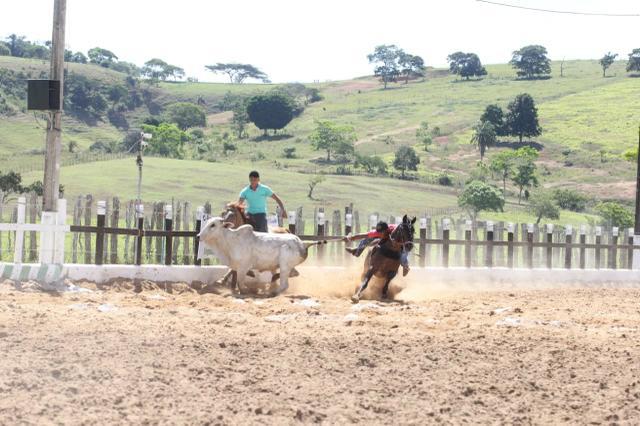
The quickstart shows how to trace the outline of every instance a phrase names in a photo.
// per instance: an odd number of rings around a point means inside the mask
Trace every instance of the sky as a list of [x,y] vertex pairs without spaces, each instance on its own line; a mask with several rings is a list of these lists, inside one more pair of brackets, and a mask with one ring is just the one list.
[[[141,65],[155,56],[185,69],[186,74],[202,81],[226,81],[226,76],[216,76],[203,67],[218,62],[251,63],[267,73],[273,82],[303,82],[341,80],[372,74],[373,66],[368,63],[367,56],[378,44],[395,44],[409,53],[421,56],[428,66],[445,67],[447,55],[458,50],[477,53],[484,64],[508,63],[514,50],[529,44],[540,44],[546,47],[551,59],[597,59],[610,50],[624,59],[633,48],[640,48],[640,17],[603,17],[545,13],[499,6],[471,0],[405,0],[398,3],[386,0],[245,0],[239,1],[193,0],[67,0],[66,48],[85,52],[96,45],[111,50],[121,59]],[[14,33],[42,42],[51,38],[53,0],[4,1],[0,14],[0,39]],[[596,13],[640,14],[640,0],[495,0],[505,3],[529,7]]]

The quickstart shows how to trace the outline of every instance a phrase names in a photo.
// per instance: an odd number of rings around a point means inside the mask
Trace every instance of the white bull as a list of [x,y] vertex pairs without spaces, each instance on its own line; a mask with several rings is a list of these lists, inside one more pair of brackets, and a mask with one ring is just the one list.
[[274,278],[279,275],[280,283],[277,293],[285,291],[288,287],[288,279],[293,268],[306,260],[309,247],[320,244],[326,244],[326,241],[304,242],[294,235],[290,234],[278,234],[254,232],[250,225],[244,225],[234,229],[232,223],[226,222],[220,217],[215,217],[208,220],[198,235],[200,241],[213,251],[223,264],[227,265],[233,272],[232,288],[243,286],[247,273],[251,270],[256,270],[261,272],[268,271],[272,273]]

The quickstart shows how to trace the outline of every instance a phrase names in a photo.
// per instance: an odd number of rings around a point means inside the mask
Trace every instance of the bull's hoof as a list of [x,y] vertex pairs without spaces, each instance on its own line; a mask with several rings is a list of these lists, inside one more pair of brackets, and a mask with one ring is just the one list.
[[356,304],[359,303],[359,296],[357,295],[352,295],[351,298],[352,303]]

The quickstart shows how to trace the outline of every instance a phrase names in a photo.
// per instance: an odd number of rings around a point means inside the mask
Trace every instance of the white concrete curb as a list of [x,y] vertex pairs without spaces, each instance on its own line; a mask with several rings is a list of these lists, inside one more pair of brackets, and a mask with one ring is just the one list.
[[[426,285],[434,284],[452,286],[459,284],[473,285],[474,287],[516,284],[520,286],[525,285],[537,288],[551,288],[562,285],[597,287],[610,287],[614,284],[635,287],[640,287],[640,271],[634,270],[584,269],[543,269],[473,268],[456,267],[448,268],[429,267],[425,268],[413,267],[408,278],[422,282]],[[222,277],[227,270],[225,266],[180,266],[146,265],[139,266],[129,265],[106,265],[68,264],[64,265],[14,264],[0,264],[0,271],[3,277],[20,280],[34,279],[47,281],[53,279],[67,278],[76,281],[85,280],[98,283],[104,283],[115,278],[130,279],[138,279],[161,282],[182,282],[190,284],[194,282],[211,283]],[[319,273],[331,281],[332,275],[346,272],[347,268],[334,266],[330,267],[299,266],[300,273]],[[269,276],[267,272],[262,279],[268,280]]]

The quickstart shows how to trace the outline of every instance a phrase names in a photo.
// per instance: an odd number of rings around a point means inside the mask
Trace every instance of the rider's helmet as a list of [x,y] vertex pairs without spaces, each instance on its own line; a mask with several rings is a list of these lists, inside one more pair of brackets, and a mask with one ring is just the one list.
[[389,227],[387,223],[383,221],[381,221],[377,223],[376,228],[375,228],[377,232],[382,233],[387,233],[389,229]]

